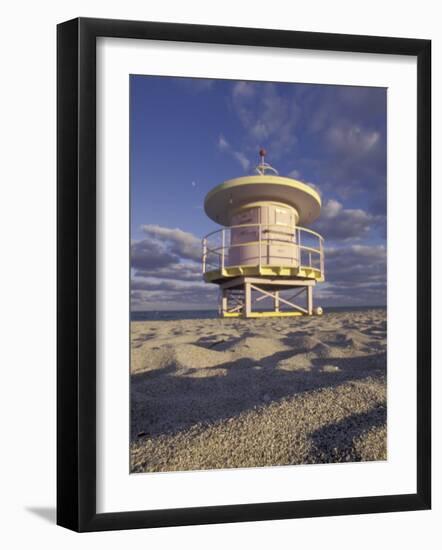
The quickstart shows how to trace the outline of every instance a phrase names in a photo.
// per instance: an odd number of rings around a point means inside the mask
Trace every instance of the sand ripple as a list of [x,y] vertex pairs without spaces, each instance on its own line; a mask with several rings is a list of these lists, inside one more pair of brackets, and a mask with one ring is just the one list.
[[196,320],[132,323],[131,380],[131,463],[133,472],[202,469],[371,460],[384,460],[386,456],[386,314],[382,309],[361,312],[329,314],[321,318],[263,319],[249,320]]

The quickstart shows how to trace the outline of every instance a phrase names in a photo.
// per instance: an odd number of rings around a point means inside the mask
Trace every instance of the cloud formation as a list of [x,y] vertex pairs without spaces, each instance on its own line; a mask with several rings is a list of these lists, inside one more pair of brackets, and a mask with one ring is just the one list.
[[338,200],[330,199],[325,204],[322,209],[320,218],[314,223],[314,229],[323,235],[326,240],[351,240],[360,239],[366,237],[372,228],[376,218],[371,214],[361,209],[346,209]]
[[[203,308],[216,309],[218,288],[214,285],[203,283],[200,259],[194,260],[196,249],[200,255],[200,241],[195,235],[176,229],[156,225],[142,227],[148,238],[132,243],[132,262],[133,274],[131,286],[131,301],[133,309],[168,309]],[[386,249],[384,245],[352,244],[334,247],[329,245],[330,240],[326,239],[325,256],[326,283],[318,286],[316,291],[317,297],[324,305],[338,305],[342,303],[356,305],[381,305],[386,303]],[[329,224],[330,232],[336,241],[346,243],[358,230],[361,237],[366,233],[372,220],[369,215],[357,210],[345,209],[338,201],[328,201],[324,208],[324,224]]]
[[200,262],[181,262],[177,256],[174,262],[166,266],[168,267],[152,267],[148,270],[136,269],[134,273],[134,277],[156,277],[162,279],[168,279],[184,281],[191,281],[198,280],[202,275],[202,267]]
[[385,284],[386,270],[386,247],[383,245],[360,245],[356,244],[342,248],[326,248],[326,261],[327,259],[326,273],[327,281],[350,283],[348,282],[370,284],[375,282]]
[[300,109],[295,99],[286,97],[279,93],[277,87],[272,83],[256,83],[240,81],[234,84],[232,90],[232,102],[233,108],[242,125],[245,138],[244,147],[248,150],[256,151],[259,146],[266,144],[272,151],[273,158],[277,158],[290,150],[297,143],[296,127],[300,113]]
[[157,290],[168,290],[187,291],[204,289],[206,285],[202,280],[196,280],[192,282],[175,280],[167,280],[169,279],[162,280],[158,278],[151,277],[147,278],[132,278],[131,288],[134,290],[148,291]]
[[[216,286],[202,283],[202,286],[195,287],[194,285],[185,286],[162,284],[160,282],[157,284],[144,284],[145,288],[131,288],[131,308],[134,310],[170,309],[178,310],[187,309],[209,309],[216,310],[218,290]],[[137,282],[135,286],[140,286]]]
[[[132,244],[132,261],[133,275],[131,287],[131,300],[133,309],[162,309],[199,308],[203,307],[217,309],[217,287],[203,282],[200,261],[194,261],[195,246],[201,243],[196,236],[178,229],[173,229],[161,226],[144,226],[147,238]],[[338,305],[342,303],[356,305],[381,305],[386,303],[386,250],[385,245],[352,244],[340,246],[329,246],[326,239],[325,256],[326,283],[318,286],[316,291],[317,297],[324,305]],[[357,229],[363,237],[372,220],[368,214],[356,210],[346,209],[337,201],[328,201],[324,208],[325,223],[329,224],[330,230],[336,241],[347,242]]]
[[297,85],[291,88],[272,83],[239,81],[231,84],[231,108],[241,127],[241,140],[234,149],[223,133],[220,137],[218,146],[221,151],[228,153],[240,163],[244,171],[249,171],[252,164],[249,160],[255,156],[260,145],[269,150],[269,159],[277,164],[290,161],[291,168],[286,172],[298,179],[303,175],[306,180],[315,182],[325,195],[343,201],[355,196],[367,196],[366,210],[374,215],[385,215],[386,205],[386,142],[385,129],[386,95],[384,89],[354,87]]
[[317,146],[318,155],[314,158],[300,158],[300,167],[309,170],[311,178],[317,182],[326,194],[335,194],[341,201],[357,195],[367,195],[367,208],[372,214],[385,215],[386,205],[386,134],[385,130],[386,112],[386,94],[383,88],[369,88],[336,86],[313,89],[308,95],[303,112],[310,116],[301,122],[307,131],[308,139]]
[[384,245],[353,245],[342,248],[325,248],[325,269],[326,283],[318,286],[316,292],[317,298],[322,300],[324,304],[339,305],[343,303],[356,306],[361,305],[385,305],[387,289],[386,280],[387,260],[386,249]]
[[205,287],[199,290],[189,289],[171,290],[165,291],[165,289],[144,291],[145,290],[131,290],[131,307],[133,311],[154,310],[161,310],[165,309],[169,310],[202,309],[208,309],[217,310],[217,297],[218,289],[213,285],[206,284]]
[[332,150],[340,154],[349,155],[356,158],[369,154],[374,151],[379,144],[381,136],[379,132],[361,128],[360,126],[348,124],[340,124],[335,126],[331,126],[327,131],[325,135],[325,139]]
[[141,226],[146,238],[132,243],[131,254],[132,279],[131,284],[131,306],[134,310],[153,309],[177,309],[209,307],[216,309],[217,288],[213,285],[205,284],[202,278],[201,255],[201,242],[199,238],[192,234],[177,228],[171,228],[153,224]]
[[165,249],[174,255],[184,259],[197,260],[201,260],[201,240],[192,234],[177,228],[173,229],[157,225],[152,224],[148,225],[143,225],[141,230],[151,238],[156,239],[153,241],[149,239],[149,242],[154,242],[161,243]]
[[179,257],[165,248],[162,243],[151,239],[146,239],[133,242],[131,246],[131,267],[135,269],[144,270],[163,268],[179,261]]

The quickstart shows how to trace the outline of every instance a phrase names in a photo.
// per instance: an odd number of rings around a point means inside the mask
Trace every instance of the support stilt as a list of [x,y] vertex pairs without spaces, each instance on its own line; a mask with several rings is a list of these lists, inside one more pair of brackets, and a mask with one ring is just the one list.
[[248,318],[250,317],[252,309],[251,296],[251,286],[250,282],[245,282],[245,317]]
[[228,305],[227,290],[223,289],[221,289],[221,314],[224,318],[224,316],[228,309]]
[[277,289],[274,294],[274,310],[275,312],[279,312],[279,292]]
[[313,289],[311,286],[307,286],[309,287],[306,287],[307,297],[307,307],[308,315],[312,315],[313,313]]

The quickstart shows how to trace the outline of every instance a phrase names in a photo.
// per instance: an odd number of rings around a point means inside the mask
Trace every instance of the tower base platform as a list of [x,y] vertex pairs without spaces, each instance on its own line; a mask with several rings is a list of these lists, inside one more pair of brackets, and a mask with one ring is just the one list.
[[[305,315],[313,315],[313,288],[317,282],[313,279],[292,279],[244,277],[239,277],[220,283],[221,298],[220,311],[220,317],[237,317],[250,318],[273,317],[285,317]],[[280,291],[293,289],[294,293],[287,299],[280,296]],[[265,300],[271,303],[271,307],[266,309],[259,309],[259,304]],[[303,300],[302,306],[300,300]]]

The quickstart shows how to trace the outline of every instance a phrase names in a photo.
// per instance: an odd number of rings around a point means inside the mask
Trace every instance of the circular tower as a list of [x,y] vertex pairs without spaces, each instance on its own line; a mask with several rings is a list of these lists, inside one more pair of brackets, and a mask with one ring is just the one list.
[[[247,317],[303,315],[313,315],[313,288],[317,282],[324,282],[324,242],[321,235],[305,227],[318,218],[321,208],[320,194],[311,186],[291,178],[279,176],[278,172],[265,161],[266,150],[262,149],[256,175],[241,177],[226,181],[211,190],[206,196],[204,206],[206,214],[214,221],[224,227],[207,235],[203,240],[203,275],[206,282],[218,284],[221,290],[220,314],[224,317]],[[287,298],[280,297],[280,291],[294,289],[294,296]],[[271,302],[272,308],[262,309],[262,301]],[[301,306],[298,299],[305,296],[305,303]],[[317,308],[316,313],[320,313],[321,308]]]

